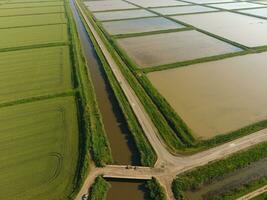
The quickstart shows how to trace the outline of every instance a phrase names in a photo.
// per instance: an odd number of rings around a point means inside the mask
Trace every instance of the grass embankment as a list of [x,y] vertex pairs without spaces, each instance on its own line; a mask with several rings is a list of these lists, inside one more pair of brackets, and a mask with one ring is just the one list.
[[125,117],[125,119],[132,134],[136,145],[138,149],[141,164],[147,166],[153,166],[157,159],[155,153],[144,134],[141,127],[134,114],[129,103],[120,86],[109,66],[103,55],[90,31],[86,25],[87,32],[91,35],[91,39],[94,45],[96,51],[102,63],[107,77],[120,106],[121,109]]
[[157,179],[153,177],[151,180],[146,181],[146,188],[148,189],[150,197],[151,200],[167,200],[166,193],[164,189],[157,180]]
[[89,195],[87,199],[88,200],[105,200],[106,198],[107,193],[109,189],[111,186],[107,181],[100,176],[98,176],[95,180],[95,181],[90,190]]
[[[206,165],[198,168],[189,172],[184,173],[178,176],[174,181],[172,187],[175,197],[178,200],[185,199],[183,192],[187,190],[195,189],[202,186],[203,184],[208,183],[226,174],[245,167],[251,163],[259,160],[267,156],[267,143],[261,143],[249,149],[232,155],[222,160],[216,161]],[[237,197],[249,191],[248,186],[240,189],[239,193],[236,191],[232,191],[227,194],[229,198],[232,192],[231,196]],[[258,183],[253,184],[249,187],[254,187],[252,188],[255,189],[255,185],[261,186],[261,181]],[[223,196],[220,196],[219,199],[223,198]],[[265,183],[266,179],[264,182]]]

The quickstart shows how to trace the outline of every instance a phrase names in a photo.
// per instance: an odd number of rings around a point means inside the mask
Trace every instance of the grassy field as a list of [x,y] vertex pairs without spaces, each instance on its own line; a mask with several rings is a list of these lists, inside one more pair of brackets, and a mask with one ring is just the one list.
[[[35,49],[24,50],[5,52],[0,53],[0,66],[8,66],[5,68],[0,68],[1,79],[0,80],[0,103],[13,100],[42,95],[52,93],[56,93],[69,90],[72,88],[71,71],[71,65],[69,53],[69,50],[67,46],[60,47],[54,47]],[[41,56],[44,59],[40,59]]]
[[64,13],[53,13],[51,14],[46,14],[33,16],[29,15],[19,16],[15,16],[1,17],[0,20],[0,28],[10,28],[15,27],[32,26],[49,24],[53,24],[66,23],[66,19]]
[[53,44],[58,43],[66,43],[68,40],[67,25],[63,24],[59,24],[57,25],[53,25],[41,26],[16,28],[4,29],[0,31],[0,38],[4,38],[6,39],[2,41],[0,45],[0,51],[4,49],[8,49],[8,50],[12,48],[15,49],[22,47],[29,46],[36,46]]
[[51,6],[51,7],[56,6],[63,6],[64,4],[64,2],[62,1],[57,1],[51,2],[47,1],[49,2],[31,2],[27,3],[23,2],[17,3],[10,3],[2,4],[0,5],[0,9],[13,8],[25,8],[36,7]]
[[77,155],[78,147],[78,132],[75,101],[73,97],[59,98],[17,105],[0,109],[0,174],[0,199],[4,199],[8,200],[15,199],[33,199],[54,200],[67,199],[69,190],[73,189],[72,182],[76,172]]
[[28,15],[38,15],[43,14],[64,12],[64,7],[62,6],[56,6],[52,7],[43,7],[25,8],[19,8],[5,9],[1,9],[0,16],[0,17],[5,16],[11,16]]

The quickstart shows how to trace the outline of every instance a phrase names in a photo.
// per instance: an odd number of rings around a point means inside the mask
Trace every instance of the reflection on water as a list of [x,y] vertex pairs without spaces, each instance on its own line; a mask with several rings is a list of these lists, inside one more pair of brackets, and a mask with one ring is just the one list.
[[147,192],[148,192],[145,186],[145,185],[144,181],[137,180],[133,180],[129,181],[130,180],[114,179],[108,179],[108,180],[111,185],[111,187],[107,195],[107,200],[120,200],[118,199],[125,200],[150,200]]

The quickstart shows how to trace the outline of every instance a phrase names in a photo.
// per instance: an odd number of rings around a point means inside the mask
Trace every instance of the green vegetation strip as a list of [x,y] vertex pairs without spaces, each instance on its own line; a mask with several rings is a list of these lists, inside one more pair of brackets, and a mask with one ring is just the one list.
[[0,17],[0,28],[6,28],[23,27],[28,26],[26,27],[33,26],[44,25],[61,24],[66,23],[65,13],[57,13],[55,14],[46,14],[33,16],[31,15],[18,16]]
[[146,181],[146,188],[148,189],[150,197],[151,200],[167,200],[166,193],[165,189],[161,186],[157,179],[153,177],[151,180]]
[[16,50],[21,48],[30,47],[32,48],[32,46],[39,47],[43,45],[48,45],[62,43],[67,43],[68,41],[67,25],[65,24],[60,24],[56,25],[38,26],[30,27],[16,28],[2,29],[0,32],[0,38],[5,38],[5,39],[1,41],[0,47],[0,51],[12,50]]
[[[188,190],[192,190],[197,188],[216,179],[217,178],[221,177],[226,174],[245,167],[251,163],[257,161],[266,157],[267,155],[267,143],[262,143],[253,147],[238,153],[236,153],[222,160],[216,161],[188,172],[186,172],[178,176],[174,181],[172,187],[176,200],[185,199],[183,192]],[[231,195],[235,197],[241,196],[250,191],[250,189],[244,187],[244,188],[239,190],[238,196],[237,193],[238,191],[231,191]],[[250,187],[252,187],[251,190],[254,190],[257,188],[263,186],[260,183],[266,184],[266,178],[265,178],[257,183],[252,183]],[[228,193],[225,199],[229,199],[230,193]],[[219,198],[220,199],[224,198],[221,195]],[[257,186],[255,189],[255,184]]]
[[8,3],[4,4],[0,4],[0,10],[5,9],[22,8],[26,8],[41,7],[52,6],[50,7],[58,6],[62,6],[64,5],[64,1],[56,1],[52,2],[39,2],[23,3],[25,2],[18,3],[6,4]]
[[129,128],[132,134],[138,149],[140,160],[142,165],[149,166],[154,166],[155,163],[157,159],[156,155],[150,144],[144,134],[133,112],[129,103],[112,72],[102,53],[93,37],[92,36],[88,27],[86,27],[87,31],[91,35],[91,39],[93,43],[97,53],[103,65],[106,74],[115,95],[121,108],[127,122]]
[[52,7],[41,7],[29,8],[25,8],[7,9],[1,9],[0,16],[0,17],[13,16],[17,16],[34,15],[39,15],[53,13],[63,13],[64,11],[64,6],[56,6]]
[[88,200],[105,200],[107,195],[107,193],[111,186],[107,181],[100,176],[98,177],[97,177],[95,181],[90,190],[89,195],[87,199]]

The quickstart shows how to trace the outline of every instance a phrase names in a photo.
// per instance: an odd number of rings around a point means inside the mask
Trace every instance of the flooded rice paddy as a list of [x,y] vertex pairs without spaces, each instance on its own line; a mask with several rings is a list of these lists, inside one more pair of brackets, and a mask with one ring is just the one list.
[[235,2],[235,0],[185,0],[188,2],[200,4],[205,4],[214,3],[229,2]]
[[211,4],[210,6],[217,8],[225,9],[227,10],[242,9],[255,8],[264,7],[264,5],[252,3],[246,2],[237,2],[235,3],[229,3],[213,4],[215,5]]
[[211,138],[217,135],[227,133],[263,120],[267,119],[267,95],[266,91],[267,79],[267,69],[266,65],[267,59],[267,52],[263,53],[247,55],[216,61],[201,64],[197,64],[185,67],[149,73],[148,77],[152,83],[192,130],[196,137],[203,139]]
[[104,0],[100,1],[85,1],[84,3],[90,10],[94,12],[97,11],[114,10],[126,9],[130,9],[137,8],[137,7],[133,5],[123,1],[119,0],[113,1],[115,0]]
[[108,179],[108,180],[111,185],[111,187],[107,194],[107,200],[151,200],[148,198],[147,189],[145,188],[144,181],[136,180],[130,180],[112,179]]
[[251,47],[262,46],[267,44],[267,39],[266,35],[267,29],[267,21],[263,19],[243,15],[234,13],[226,12],[218,12],[214,13],[210,13],[198,14],[182,16],[176,16],[171,18],[193,25],[198,28],[209,32],[219,36],[246,46]]
[[155,0],[157,1],[153,0],[126,0],[129,2],[133,3],[137,5],[145,8],[154,7],[172,6],[180,6],[187,5],[190,3],[181,2],[183,1],[173,0]]
[[228,53],[239,51],[241,50],[236,47],[199,32],[195,31],[181,31],[183,32],[178,32],[158,34],[152,35],[135,37],[119,39],[117,40],[120,47],[125,50],[129,57],[141,67],[145,68],[146,67],[154,66],[173,63],[205,57]]
[[182,14],[195,13],[208,12],[212,11],[216,11],[217,9],[207,7],[198,5],[194,5],[192,6],[183,6],[173,7],[155,8],[150,10],[154,10],[153,11],[163,15],[175,15]]
[[217,196],[232,190],[236,188],[239,188],[250,182],[266,176],[267,176],[267,158],[260,160],[251,164],[247,167],[244,168],[237,171],[232,172],[208,184],[206,184],[197,189],[193,191],[188,191],[184,193],[185,197],[189,200],[210,200]]
[[168,19],[161,17],[154,17],[152,18],[135,19],[127,20],[113,21],[107,22],[103,22],[102,24],[105,29],[108,33],[112,35],[123,34],[138,33],[155,31],[166,30],[176,29],[180,28],[184,28],[184,26],[177,23]]
[[116,11],[102,12],[98,12],[94,13],[95,18],[100,21],[109,20],[127,19],[143,17],[149,17],[156,16],[156,15],[148,11],[141,9],[138,9],[134,10],[128,10]]
[[267,18],[267,8],[262,8],[258,9],[251,9],[239,11],[241,13],[249,14],[252,15],[256,16],[263,17]]

